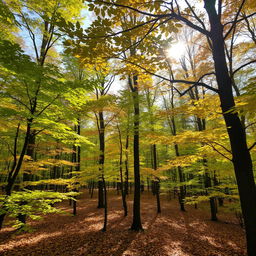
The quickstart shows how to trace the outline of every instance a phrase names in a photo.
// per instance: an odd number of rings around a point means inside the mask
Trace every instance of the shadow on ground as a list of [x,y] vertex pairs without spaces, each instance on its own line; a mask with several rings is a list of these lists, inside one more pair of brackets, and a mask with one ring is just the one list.
[[[162,200],[162,213],[156,216],[155,202],[155,198],[145,193],[142,197],[142,216],[144,232],[136,232],[129,230],[132,221],[131,216],[132,208],[131,195],[128,201],[129,216],[124,219],[121,204],[121,200],[120,196],[110,196],[109,205],[109,213],[108,232],[101,232],[103,221],[103,210],[95,208],[97,204],[96,199],[91,199],[84,195],[82,199],[78,202],[78,216],[64,215],[51,215],[38,222],[31,222],[31,226],[36,230],[32,233],[16,234],[7,227],[0,232],[0,255],[11,256],[55,256],[59,255],[64,256],[208,256],[245,256],[245,243],[243,231],[238,225],[232,224],[225,224],[224,220],[221,222],[210,222],[206,212],[189,207],[187,212],[181,212],[178,207],[177,202],[173,200],[172,201]],[[66,203],[62,207],[71,211]]]

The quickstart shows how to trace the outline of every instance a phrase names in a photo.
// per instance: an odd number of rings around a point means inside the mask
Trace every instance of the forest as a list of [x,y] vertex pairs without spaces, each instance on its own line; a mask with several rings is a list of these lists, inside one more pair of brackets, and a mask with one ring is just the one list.
[[256,0],[34,0],[0,0],[0,255],[11,256],[190,256],[256,256],[256,71]]

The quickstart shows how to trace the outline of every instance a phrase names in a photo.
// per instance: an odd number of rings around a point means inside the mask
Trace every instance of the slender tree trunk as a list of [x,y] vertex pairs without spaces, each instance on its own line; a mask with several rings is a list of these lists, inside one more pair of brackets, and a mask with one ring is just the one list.
[[130,77],[129,78],[129,84],[132,90],[133,101],[134,109],[134,143],[133,147],[134,151],[134,192],[133,213],[133,221],[131,227],[132,230],[136,230],[137,231],[142,230],[141,218],[140,211],[140,192],[141,194],[140,187],[140,167],[139,146],[139,120],[140,116],[139,105],[139,97],[137,80],[137,76],[133,76],[133,83]]
[[[99,191],[98,196],[98,208],[104,208],[104,224],[102,230],[102,231],[106,231],[107,229],[107,191],[105,179],[104,174],[105,151],[105,129],[104,116],[103,111],[101,111],[97,114],[99,114],[98,126],[99,138],[100,147],[99,164],[99,170],[101,174],[101,180],[98,181],[98,187]],[[104,92],[105,91],[101,92],[104,93]]]
[[[15,138],[16,142],[15,143],[15,150],[14,148],[15,153],[15,157],[11,170],[8,174],[7,180],[7,184],[5,188],[5,192],[7,197],[11,195],[14,184],[19,173],[21,168],[26,151],[28,146],[29,138],[31,131],[31,125],[33,120],[32,118],[27,120],[27,124],[26,133],[24,140],[23,146],[18,160],[17,159],[16,153],[17,151],[17,145],[18,133],[19,129],[17,129],[17,138]],[[5,203],[3,203],[2,208],[2,210],[5,212],[0,215],[0,229],[1,229],[6,215],[5,211],[6,211],[5,207]]]
[[[180,209],[181,211],[185,211],[185,190],[184,185],[180,185],[179,189],[180,191],[178,198],[179,199]],[[184,182],[183,172],[181,167],[179,166],[178,167],[179,180],[181,184],[182,183]],[[178,145],[176,143],[174,146],[175,150],[175,152],[176,156],[180,156],[179,149]],[[175,130],[176,132],[176,127]]]
[[[158,177],[157,180],[154,181],[155,185],[155,191],[157,207],[157,213],[161,213],[160,196],[160,182]],[[152,145],[153,161],[153,169],[156,170],[157,170],[157,158],[156,145],[154,144]]]
[[[75,148],[75,157],[74,159],[76,164],[77,164],[75,168],[77,174],[78,173],[80,172],[81,158],[81,148],[82,147],[78,146],[76,147]],[[75,129],[78,135],[82,134],[81,133],[80,117],[79,119],[78,117],[77,121],[78,123]],[[77,213],[77,203],[76,198],[77,200],[76,196],[74,201],[73,199],[73,215],[76,215]],[[78,192],[78,188],[77,187],[78,183],[76,181],[75,184],[75,188],[73,190],[74,192]]]
[[102,181],[104,192],[104,224],[102,230],[104,233],[107,229],[107,216],[108,210],[107,205],[108,207],[107,202],[107,193],[106,184],[104,176],[104,172],[102,175]]
[[238,113],[233,111],[235,104],[232,89],[232,82],[230,78],[225,57],[223,31],[223,26],[217,13],[215,7],[215,1],[205,0],[205,8],[208,14],[211,27],[211,35],[213,56],[218,87],[222,110],[230,141],[232,153],[232,160],[234,167],[240,198],[242,211],[245,224],[247,243],[247,250],[248,256],[255,256],[256,254],[256,189],[253,172],[252,162],[246,139],[246,134],[241,121],[238,116]]
[[126,193],[123,180],[123,167],[122,169],[123,161],[123,149],[121,133],[119,126],[117,125],[118,132],[119,136],[120,152],[119,163],[119,169],[121,185],[121,191],[122,201],[124,212],[124,216],[127,216],[128,213],[127,208],[126,197]]
[[[181,211],[185,211],[185,185],[181,185],[180,187],[179,185],[179,194],[178,201],[179,199],[180,209]],[[177,131],[175,118],[173,116],[171,117],[167,117],[169,125],[171,129],[172,135],[175,136],[177,135]],[[174,109],[174,89],[172,84],[171,87],[171,95],[170,99],[171,109]],[[180,184],[184,182],[184,178],[182,169],[179,165],[178,170]],[[174,146],[175,154],[177,157],[180,156],[179,148],[178,144],[175,143]],[[163,97],[164,102],[166,110],[168,110],[168,107],[165,98]],[[171,69],[170,70],[170,78],[173,79],[173,73]],[[174,193],[174,197],[175,199],[175,195]]]
[[[104,116],[102,111],[100,112],[99,113],[99,134],[100,152],[99,158],[100,172],[104,171],[103,170],[103,169],[105,158],[105,131]],[[98,208],[104,208],[104,186],[102,178],[100,178],[100,180],[98,182]]]
[[102,180],[99,180],[98,183],[98,204],[97,208],[104,208],[104,191],[103,184]]
[[[36,131],[32,131],[29,137],[28,145],[26,153],[27,156],[31,157],[31,158],[34,162],[35,147],[35,143],[36,137],[34,132]],[[31,181],[32,180],[32,176],[30,172],[30,170],[25,170],[28,172],[23,173],[23,182]],[[31,187],[29,186],[25,186],[26,189],[31,189]]]
[[92,185],[90,193],[90,197],[93,198],[94,188],[95,184],[94,181],[92,181]]
[[[214,197],[210,197],[209,201],[210,205],[211,215],[211,219],[212,221],[216,221],[218,220],[217,215],[217,210],[215,202],[215,198]],[[205,175],[205,187],[206,189],[210,187],[212,187],[212,182],[211,178],[209,174],[206,169]],[[207,168],[207,162],[205,158],[204,160],[204,164],[205,168]]]
[[129,135],[128,133],[126,137],[125,152],[125,194],[128,195],[129,191],[129,171],[128,162],[129,154],[128,150],[129,144]]

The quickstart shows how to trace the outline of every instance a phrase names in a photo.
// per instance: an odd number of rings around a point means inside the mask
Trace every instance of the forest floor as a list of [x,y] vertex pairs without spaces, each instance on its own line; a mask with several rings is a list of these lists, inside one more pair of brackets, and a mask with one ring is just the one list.
[[[93,199],[89,198],[88,192],[81,195],[81,199],[77,203],[77,216],[65,215],[49,215],[38,221],[30,221],[31,226],[35,230],[31,233],[23,233],[19,234],[12,228],[5,226],[0,232],[0,256],[7,256],[118,256],[213,256],[245,256],[245,237],[243,229],[237,224],[236,218],[232,215],[224,213],[218,215],[220,221],[216,222],[210,221],[209,212],[204,209],[195,209],[191,206],[186,206],[187,212],[181,212],[178,206],[177,199],[168,200],[162,197],[162,213],[157,215],[156,208],[155,198],[147,192],[142,193],[141,213],[144,231],[140,232],[136,232],[129,230],[132,220],[132,195],[128,195],[128,217],[123,218],[123,213],[121,201],[121,197],[113,194],[109,196],[109,205],[108,228],[107,232],[102,232],[101,229],[103,225],[103,209],[96,209],[97,203],[96,193]],[[71,210],[68,202],[62,202],[61,207],[71,213]]]

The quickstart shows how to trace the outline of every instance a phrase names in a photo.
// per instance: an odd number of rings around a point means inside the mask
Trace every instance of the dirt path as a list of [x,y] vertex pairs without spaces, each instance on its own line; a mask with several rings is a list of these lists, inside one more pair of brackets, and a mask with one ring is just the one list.
[[[162,213],[156,216],[155,203],[155,198],[145,192],[142,198],[142,218],[144,231],[139,233],[128,230],[131,224],[132,196],[129,196],[128,204],[129,210],[129,216],[124,219],[122,209],[120,196],[109,196],[109,214],[108,231],[104,233],[100,231],[102,227],[103,219],[102,209],[96,209],[97,202],[96,198],[90,200],[87,194],[83,194],[83,199],[79,200],[78,205],[78,216],[62,215],[49,215],[43,220],[32,223],[32,227],[36,229],[33,233],[15,234],[10,227],[4,227],[0,233],[0,256],[8,256],[107,256],[207,256],[245,256],[245,245],[244,232],[237,224],[225,223],[235,220],[229,220],[227,215],[220,215],[220,222],[210,222],[208,213],[201,210],[197,210],[192,207],[187,207],[188,212],[180,212],[176,200],[162,200]],[[62,206],[70,212],[71,212],[67,202]]]

